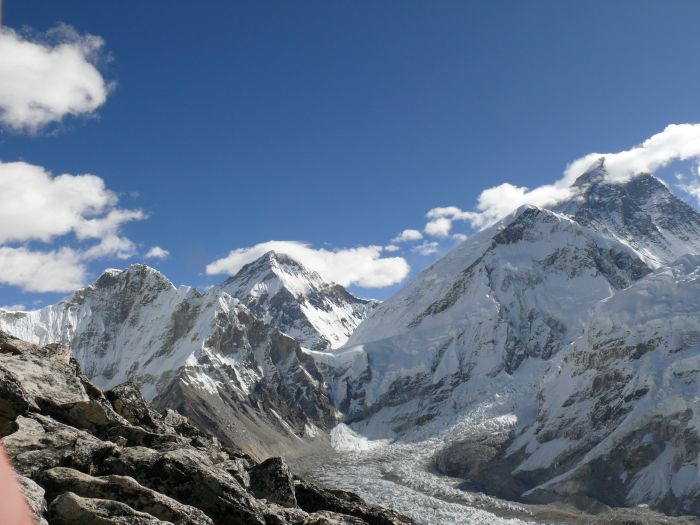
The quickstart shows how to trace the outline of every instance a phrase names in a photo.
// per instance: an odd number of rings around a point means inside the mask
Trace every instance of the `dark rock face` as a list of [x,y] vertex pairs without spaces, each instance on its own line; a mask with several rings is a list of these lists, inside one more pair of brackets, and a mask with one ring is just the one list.
[[[37,522],[61,525],[144,525],[165,524],[188,525],[229,525],[307,524],[330,525],[378,523],[407,524],[412,522],[389,511],[374,509],[363,519],[364,502],[353,495],[352,504],[342,505],[327,496],[328,492],[305,482],[295,480],[283,459],[272,458],[259,465],[238,450],[222,446],[218,440],[194,427],[186,418],[171,410],[161,415],[146,402],[133,383],[121,384],[105,394],[88,381],[63,347],[52,345],[41,348],[0,333],[0,420],[3,431],[2,444],[12,461]],[[323,495],[305,506],[297,503],[297,491]],[[373,521],[375,514],[394,521]]]
[[270,458],[265,461],[255,466],[249,471],[250,489],[258,498],[263,498],[286,507],[296,507],[297,503],[295,495],[293,476],[283,458]]
[[295,492],[298,504],[305,511],[313,513],[326,510],[359,518],[359,523],[367,523],[371,525],[399,525],[407,523],[406,518],[393,511],[368,505],[359,496],[346,491],[325,489],[301,479],[296,478],[295,483]]

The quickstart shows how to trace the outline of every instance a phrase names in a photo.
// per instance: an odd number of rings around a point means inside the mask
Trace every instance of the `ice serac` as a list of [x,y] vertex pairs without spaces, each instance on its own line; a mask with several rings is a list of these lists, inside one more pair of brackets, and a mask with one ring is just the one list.
[[226,280],[219,288],[242,302],[259,318],[294,338],[304,347],[315,350],[333,349],[343,345],[356,328],[377,305],[377,301],[360,299],[352,295],[339,285],[325,281],[317,272],[307,269],[300,263],[285,254],[270,251],[255,261],[246,265],[235,275]]
[[160,408],[174,407],[218,434],[220,438],[238,443],[259,457],[293,448],[310,429],[331,427],[336,417],[315,364],[295,340],[255,318],[245,306],[222,290],[214,288],[202,293],[185,286],[177,288],[160,273],[146,265],[134,265],[125,270],[108,270],[94,283],[55,305],[31,312],[0,312],[0,327],[9,333],[41,345],[59,341],[69,345],[85,373],[101,388],[108,389],[129,379],[139,385],[145,396]]
[[641,254],[649,264],[656,266],[668,263],[687,253],[700,253],[700,215],[691,207],[673,194],[662,181],[650,174],[642,174],[617,183],[610,183],[602,160],[577,179],[573,186],[575,191],[572,199],[555,207],[557,211],[568,215],[581,224],[629,245]]
[[347,346],[334,360],[339,373],[333,387],[333,397],[352,419],[364,419],[368,429],[380,427],[400,434],[434,423],[443,426],[451,418],[457,418],[477,395],[484,395],[483,383],[500,384],[503,390],[511,389],[520,380],[530,384],[526,391],[533,393],[541,371],[549,359],[578,336],[595,305],[649,272],[648,267],[630,247],[599,234],[560,214],[532,206],[524,206],[497,224],[466,241],[417,276],[391,299],[382,304],[354,333]]
[[558,359],[548,374],[541,389],[536,421],[513,441],[507,455],[514,465],[513,475],[523,481],[526,498],[541,501],[590,498],[615,506],[646,504],[670,514],[700,514],[700,256],[687,255],[668,266],[664,266],[598,305],[582,336],[576,340],[570,352]]

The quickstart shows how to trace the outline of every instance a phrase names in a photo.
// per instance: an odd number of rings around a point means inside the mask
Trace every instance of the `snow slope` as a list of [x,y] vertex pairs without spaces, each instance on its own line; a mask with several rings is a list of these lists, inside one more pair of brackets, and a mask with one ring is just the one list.
[[670,265],[661,268],[599,304],[580,338],[575,341],[570,351],[557,360],[545,379],[541,391],[536,423],[527,428],[510,446],[510,456],[519,458],[515,473],[527,473],[538,481],[528,494],[533,498],[550,499],[554,493],[559,496],[586,495],[613,505],[648,503],[666,512],[700,514],[700,255],[686,255]]
[[557,213],[528,205],[465,242],[416,277],[392,298],[381,305],[356,331],[335,359],[337,373],[332,392],[334,400],[352,419],[374,418],[373,427],[381,417],[386,431],[402,434],[448,413],[459,414],[466,401],[465,384],[488,378],[509,383],[526,360],[545,361],[578,336],[596,303],[628,285],[649,271],[637,254],[627,246],[602,236]]

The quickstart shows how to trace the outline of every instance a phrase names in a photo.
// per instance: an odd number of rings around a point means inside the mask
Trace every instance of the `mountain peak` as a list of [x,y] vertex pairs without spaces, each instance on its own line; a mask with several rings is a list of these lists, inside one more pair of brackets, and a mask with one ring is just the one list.
[[257,259],[245,265],[235,274],[222,283],[221,288],[233,296],[240,298],[240,291],[244,290],[245,295],[274,295],[282,289],[286,289],[292,296],[303,296],[318,289],[332,285],[327,282],[316,272],[308,269],[302,264],[285,254],[271,250],[265,253]]
[[604,182],[607,172],[605,165],[605,157],[601,157],[590,165],[588,169],[573,182],[572,186],[577,187],[582,187],[595,183]]
[[556,206],[554,211],[567,215],[581,224],[598,232],[616,239],[635,249],[652,266],[669,263],[687,253],[700,253],[700,214],[672,193],[663,181],[648,173],[642,173],[624,181],[607,181],[602,162],[599,167],[586,171],[575,183],[579,190],[573,198]]
[[259,318],[285,332],[306,347],[319,350],[338,347],[344,343],[357,325],[363,320],[376,303],[356,298],[341,286],[325,280],[318,272],[306,268],[303,264],[286,254],[271,250],[246,265],[220,285],[221,289],[239,300]]
[[174,288],[173,283],[159,271],[143,263],[135,263],[124,269],[106,269],[91,286],[95,288],[102,288],[111,287],[118,283],[134,283],[139,286],[143,286],[156,287],[160,289]]

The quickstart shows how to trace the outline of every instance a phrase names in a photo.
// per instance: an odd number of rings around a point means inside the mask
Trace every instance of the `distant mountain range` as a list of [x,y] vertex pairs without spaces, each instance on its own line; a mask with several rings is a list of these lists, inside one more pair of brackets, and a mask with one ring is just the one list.
[[57,304],[34,312],[0,312],[0,329],[41,345],[60,340],[70,344],[85,373],[101,388],[110,388],[130,378],[159,408],[176,408],[200,424],[258,456],[328,443],[325,432],[342,420],[368,438],[417,439],[440,436],[434,459],[436,470],[464,479],[464,487],[518,500],[541,502],[564,500],[589,509],[600,503],[619,506],[645,503],[671,514],[700,512],[700,215],[652,175],[644,174],[616,183],[609,182],[603,161],[594,165],[573,184],[573,198],[550,209],[525,206],[467,240],[419,274],[384,304],[358,299],[284,254],[269,252],[220,285],[201,293],[189,287],[176,288],[155,270],[139,264],[122,271],[108,270],[93,284]]
[[69,345],[86,374],[102,388],[108,389],[128,380],[135,381],[154,406],[175,408],[216,433],[259,456],[298,448],[302,437],[313,438],[338,423],[338,415],[328,398],[325,385],[313,359],[299,344],[325,349],[341,344],[377,303],[356,298],[339,285],[323,282],[320,277],[284,255],[269,252],[221,285],[203,292],[184,286],[177,288],[159,272],[145,265],[134,265],[125,270],[107,270],[94,283],[55,305],[29,312],[0,312],[0,328],[39,345],[60,341]]

